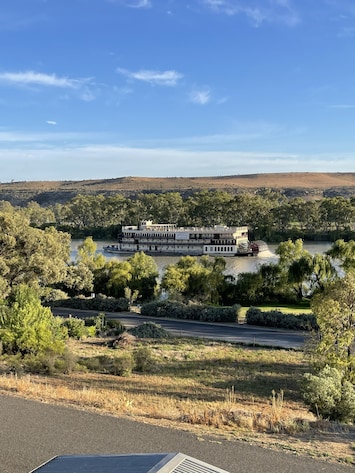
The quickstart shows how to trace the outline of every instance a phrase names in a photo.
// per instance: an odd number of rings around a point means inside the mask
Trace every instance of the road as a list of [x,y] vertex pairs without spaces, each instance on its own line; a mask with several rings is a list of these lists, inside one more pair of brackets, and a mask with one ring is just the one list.
[[52,457],[62,454],[118,454],[141,453],[162,453],[181,452],[220,468],[224,469],[232,473],[257,473],[261,472],[284,473],[349,473],[354,471],[353,467],[327,463],[297,456],[290,453],[277,452],[250,445],[245,442],[226,440],[220,438],[194,434],[182,431],[135,422],[134,420],[118,418],[91,413],[64,407],[51,405],[9,396],[0,396],[0,473],[27,473]]
[[[127,328],[131,328],[148,321],[154,321],[173,334],[177,336],[205,338],[209,339],[220,340],[236,343],[252,344],[277,347],[291,349],[300,349],[303,347],[307,334],[298,331],[275,329],[262,327],[252,326],[245,324],[220,324],[181,320],[148,317],[144,317],[134,313],[123,312],[121,313],[107,313],[108,318],[120,319]],[[83,318],[97,314],[97,312],[63,308],[54,308],[53,313],[57,315],[67,315],[70,313],[75,316]]]

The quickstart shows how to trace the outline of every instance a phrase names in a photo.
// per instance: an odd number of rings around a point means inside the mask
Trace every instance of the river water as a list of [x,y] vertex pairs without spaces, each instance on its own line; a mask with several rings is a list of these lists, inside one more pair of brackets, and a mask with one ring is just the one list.
[[[275,252],[278,244],[269,244],[268,246],[269,250],[262,252],[257,256],[253,257],[226,257],[226,267],[225,274],[231,275],[235,277],[240,273],[245,272],[256,272],[262,264],[269,263],[275,263],[279,260]],[[317,253],[323,253],[329,249],[332,243],[327,242],[304,242],[303,248],[313,255]],[[103,254],[108,259],[116,259],[120,261],[126,260],[130,255],[114,255],[105,252],[103,247],[117,243],[114,241],[96,241],[97,252]],[[171,256],[153,256],[157,264],[161,276],[166,268],[169,264],[175,264],[179,259],[179,257]],[[71,259],[74,261],[76,257],[78,247],[82,242],[84,240],[72,240],[71,245]]]

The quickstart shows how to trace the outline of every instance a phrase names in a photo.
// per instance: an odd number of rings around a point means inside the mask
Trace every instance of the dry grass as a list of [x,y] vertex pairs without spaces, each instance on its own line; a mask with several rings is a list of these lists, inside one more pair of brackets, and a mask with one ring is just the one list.
[[337,187],[355,187],[355,173],[310,173],[273,173],[242,175],[201,177],[181,177],[159,178],[135,177],[126,177],[107,179],[72,181],[30,181],[6,183],[0,183],[0,191],[5,190],[48,191],[62,190],[89,191],[136,191],[149,190],[176,191],[190,189],[246,189],[268,188],[279,189],[292,188],[317,189],[325,189]]
[[[299,382],[306,367],[302,353],[293,351],[238,347],[228,344],[179,339],[166,341],[151,341],[144,342],[149,348],[155,362],[153,372],[120,377],[107,374],[75,372],[69,375],[59,375],[50,377],[27,375],[21,377],[11,374],[0,376],[0,392],[40,400],[44,402],[64,404],[83,409],[98,411],[117,416],[128,416],[146,422],[193,430],[197,432],[207,432],[235,438],[239,438],[270,447],[284,449],[324,458],[331,454],[331,459],[350,463],[354,461],[355,432],[351,428],[346,429],[326,423],[321,424],[307,411],[299,396]],[[81,342],[71,342],[71,348],[81,359],[95,356],[110,357],[119,354],[120,350],[113,350],[96,340],[88,340]]]

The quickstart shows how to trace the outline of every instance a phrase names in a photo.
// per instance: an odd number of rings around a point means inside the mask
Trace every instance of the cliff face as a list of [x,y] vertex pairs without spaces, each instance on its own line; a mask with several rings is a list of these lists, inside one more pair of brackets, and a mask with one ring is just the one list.
[[8,201],[14,205],[24,205],[28,202],[33,200],[44,206],[53,205],[57,203],[65,203],[78,194],[94,195],[99,194],[110,195],[119,193],[127,197],[132,197],[139,193],[179,192],[186,197],[196,191],[203,190],[223,190],[234,193],[249,192],[253,193],[263,189],[272,189],[280,191],[290,198],[298,197],[309,199],[340,196],[349,197],[355,196],[355,173],[271,173],[269,174],[262,174],[210,177],[177,177],[161,178],[127,177],[97,180],[67,181],[29,181],[5,183],[0,183],[0,200]]

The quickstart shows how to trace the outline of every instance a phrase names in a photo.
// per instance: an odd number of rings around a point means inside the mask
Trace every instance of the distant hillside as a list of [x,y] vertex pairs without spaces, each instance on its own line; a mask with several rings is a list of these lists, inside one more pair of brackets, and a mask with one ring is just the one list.
[[257,174],[213,177],[180,177],[162,178],[128,177],[105,179],[74,181],[28,181],[5,183],[0,183],[0,200],[10,201],[14,205],[24,205],[29,201],[34,200],[43,205],[49,205],[66,202],[78,194],[89,194],[93,195],[101,193],[106,195],[120,193],[128,197],[143,192],[178,192],[186,196],[196,191],[205,189],[216,190],[224,190],[237,193],[244,192],[253,192],[265,188],[275,189],[279,190],[289,197],[301,197],[309,199],[315,199],[323,197],[333,197],[337,195],[347,197],[355,196],[355,173],[272,173],[268,174]]

